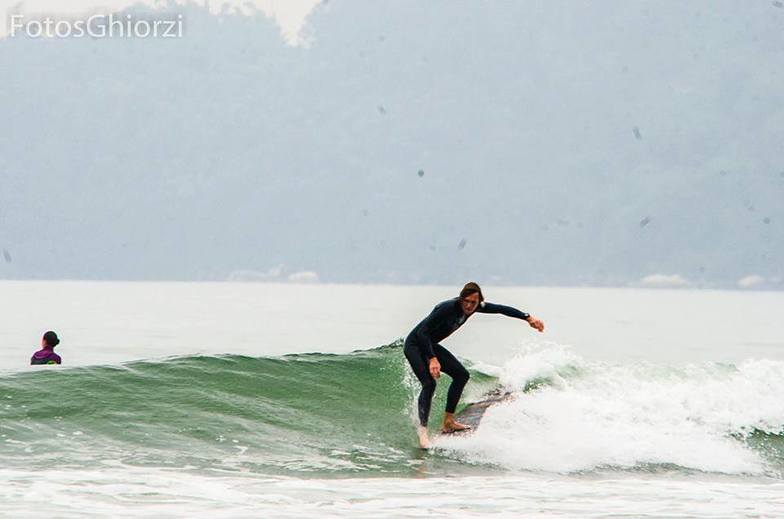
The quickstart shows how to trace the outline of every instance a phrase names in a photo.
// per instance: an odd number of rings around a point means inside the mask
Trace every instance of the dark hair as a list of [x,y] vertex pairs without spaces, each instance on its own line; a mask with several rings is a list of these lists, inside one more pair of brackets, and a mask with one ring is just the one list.
[[480,303],[484,301],[484,297],[480,287],[477,283],[473,282],[468,282],[463,288],[460,293],[460,298],[462,299],[472,294],[477,293],[479,296],[479,301]]
[[48,331],[43,335],[43,339],[47,344],[48,346],[53,347],[57,346],[60,342],[60,341],[57,335],[54,331]]

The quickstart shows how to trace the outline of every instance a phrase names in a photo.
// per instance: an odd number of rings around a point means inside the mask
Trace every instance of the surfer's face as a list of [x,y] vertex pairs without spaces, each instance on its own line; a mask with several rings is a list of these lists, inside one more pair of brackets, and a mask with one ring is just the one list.
[[474,293],[460,299],[462,309],[465,315],[471,315],[476,309],[479,303],[479,295],[476,293]]

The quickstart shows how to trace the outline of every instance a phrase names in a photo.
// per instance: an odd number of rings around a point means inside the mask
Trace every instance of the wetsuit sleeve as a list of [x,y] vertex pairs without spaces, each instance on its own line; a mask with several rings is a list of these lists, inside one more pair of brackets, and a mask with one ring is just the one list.
[[486,302],[482,302],[478,307],[476,311],[480,313],[493,314],[501,314],[506,316],[525,320],[529,318],[530,314],[521,311],[513,307]]
[[417,328],[417,342],[425,354],[428,360],[436,356],[434,350],[433,344],[429,332],[435,328],[438,324],[448,318],[450,310],[449,305],[443,305],[434,309],[422,322]]

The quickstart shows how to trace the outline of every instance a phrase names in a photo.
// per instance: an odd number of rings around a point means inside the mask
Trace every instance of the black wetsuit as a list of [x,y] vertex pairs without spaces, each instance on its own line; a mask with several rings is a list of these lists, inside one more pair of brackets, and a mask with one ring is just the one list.
[[[451,353],[438,343],[450,335],[467,321],[469,317],[464,314],[458,297],[438,304],[429,315],[414,328],[405,340],[404,353],[422,386],[418,404],[420,424],[427,425],[432,399],[436,386],[436,381],[429,373],[429,362],[432,357],[436,357],[441,365],[441,370],[452,378],[447,397],[446,412],[454,413],[463,389],[469,378],[469,373],[465,368]],[[502,314],[513,318],[527,319],[529,315],[512,307],[483,302],[478,305],[475,313]]]

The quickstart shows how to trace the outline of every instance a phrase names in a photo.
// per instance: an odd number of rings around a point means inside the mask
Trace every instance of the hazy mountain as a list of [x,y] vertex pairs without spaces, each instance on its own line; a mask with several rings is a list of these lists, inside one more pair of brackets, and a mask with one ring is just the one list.
[[274,23],[263,16],[213,15],[196,5],[185,10],[186,36],[178,40],[34,40],[17,37],[0,41],[0,107],[5,118],[0,133],[0,278],[173,279],[317,279],[341,282],[482,282],[533,284],[634,284],[644,277],[693,286],[733,286],[745,276],[750,287],[784,287],[784,57],[784,9],[768,1],[621,2],[328,1],[317,8],[308,20],[309,47],[287,47]]

